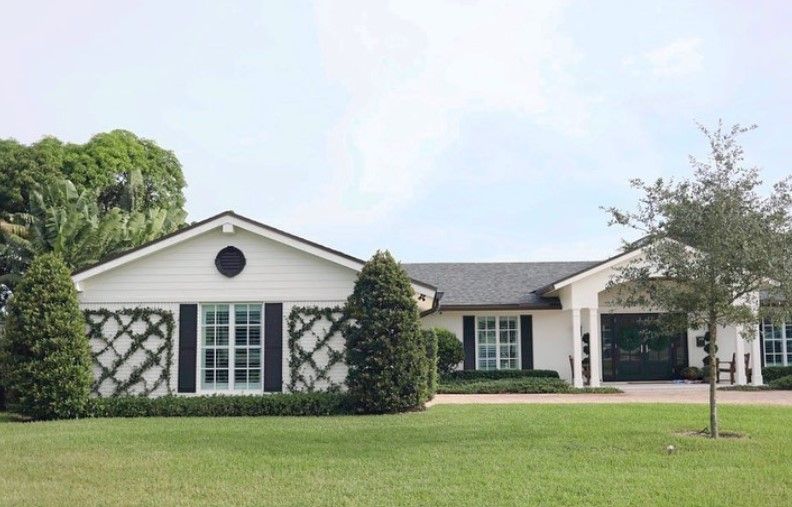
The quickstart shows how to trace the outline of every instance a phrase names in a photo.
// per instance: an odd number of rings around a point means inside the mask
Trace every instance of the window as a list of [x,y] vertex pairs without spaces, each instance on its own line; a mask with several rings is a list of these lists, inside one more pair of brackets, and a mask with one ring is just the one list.
[[504,316],[498,317],[486,316],[477,318],[476,346],[477,356],[477,369],[484,370],[509,369],[519,369],[520,365],[519,319],[515,316]]
[[765,366],[788,366],[792,365],[792,321],[788,321],[784,324],[775,324],[769,320],[765,320],[761,327],[761,333],[764,346]]
[[201,388],[205,391],[262,391],[261,304],[202,304],[201,361]]

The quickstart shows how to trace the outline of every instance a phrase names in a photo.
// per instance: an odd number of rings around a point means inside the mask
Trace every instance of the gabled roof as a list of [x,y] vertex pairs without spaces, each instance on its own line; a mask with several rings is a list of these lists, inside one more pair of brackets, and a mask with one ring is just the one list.
[[[192,224],[160,238],[114,256],[109,257],[91,266],[73,272],[72,278],[76,283],[123,265],[227,224],[232,225],[266,238],[273,240],[357,271],[363,267],[366,261],[245,217],[229,210]],[[412,278],[413,285],[424,289],[420,292],[435,294],[437,287]]]
[[536,290],[601,263],[593,261],[581,261],[579,262],[529,262],[483,263],[413,263],[403,264],[409,275],[428,282],[438,287],[443,294],[440,303],[440,310],[491,309],[549,309],[560,308],[560,303],[557,298],[543,297]]
[[602,261],[592,263],[592,264],[577,271],[572,272],[545,285],[535,290],[537,294],[542,295],[557,291],[563,287],[597,272],[611,267],[624,261],[638,256],[645,243],[636,242],[631,247],[609,258]]

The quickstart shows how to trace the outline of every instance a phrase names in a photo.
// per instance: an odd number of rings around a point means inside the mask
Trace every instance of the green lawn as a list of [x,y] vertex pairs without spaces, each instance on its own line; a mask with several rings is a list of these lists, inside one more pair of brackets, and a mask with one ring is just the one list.
[[[609,405],[510,405],[506,406],[437,406],[425,412],[393,416],[315,418],[254,418],[116,419],[29,423],[0,422],[0,505],[172,504],[303,505],[598,505],[683,506],[790,505],[792,501],[792,408],[721,406],[723,428],[749,433],[750,439],[716,441],[674,435],[674,431],[703,428],[707,423],[705,406]],[[667,455],[666,445],[677,445],[678,453]]]

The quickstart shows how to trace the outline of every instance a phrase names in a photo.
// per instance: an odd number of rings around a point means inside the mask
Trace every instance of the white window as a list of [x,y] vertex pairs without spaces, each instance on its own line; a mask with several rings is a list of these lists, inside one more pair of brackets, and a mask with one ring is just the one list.
[[201,366],[200,371],[201,387],[202,391],[262,391],[261,304],[203,304],[202,308],[201,331]]
[[775,324],[769,320],[765,320],[761,328],[764,347],[765,363],[766,366],[788,366],[792,365],[792,321],[788,321],[784,324]]
[[520,359],[519,318],[515,316],[485,316],[477,318],[476,345],[476,359],[477,369],[484,370],[509,369],[520,369]]

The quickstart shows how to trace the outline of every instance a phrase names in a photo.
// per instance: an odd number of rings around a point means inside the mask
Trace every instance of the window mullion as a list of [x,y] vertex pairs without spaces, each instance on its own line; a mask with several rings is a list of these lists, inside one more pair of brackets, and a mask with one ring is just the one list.
[[235,369],[236,369],[235,359],[236,323],[236,309],[234,304],[229,304],[229,324],[228,337],[229,371],[229,383],[230,391],[235,391],[236,375]]

